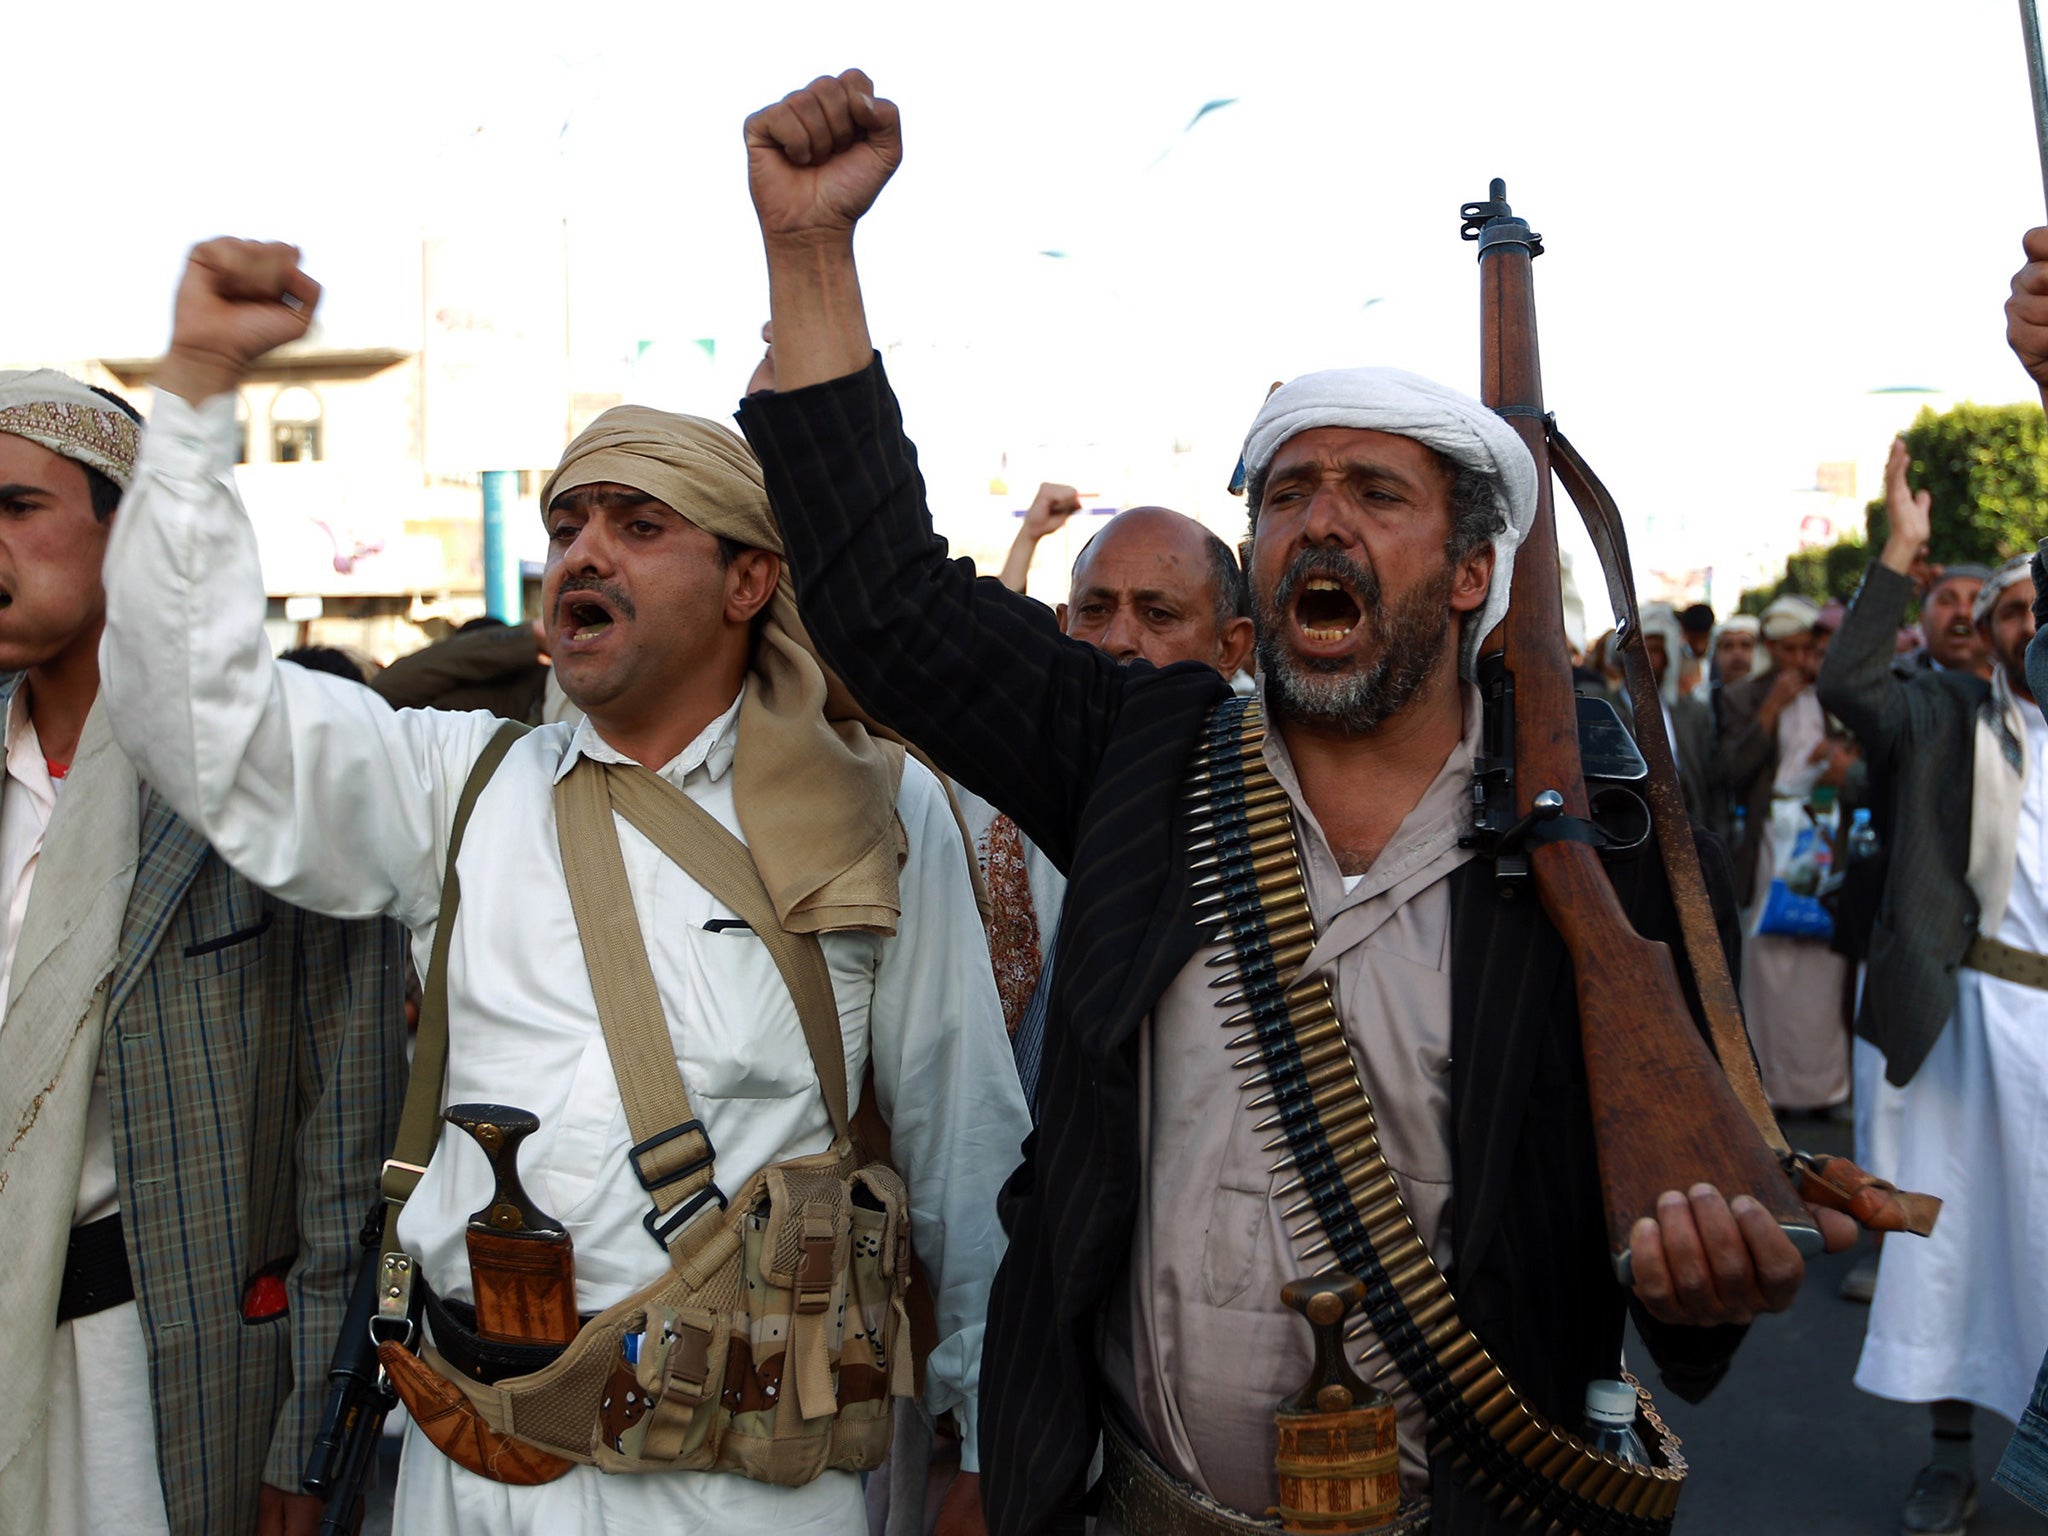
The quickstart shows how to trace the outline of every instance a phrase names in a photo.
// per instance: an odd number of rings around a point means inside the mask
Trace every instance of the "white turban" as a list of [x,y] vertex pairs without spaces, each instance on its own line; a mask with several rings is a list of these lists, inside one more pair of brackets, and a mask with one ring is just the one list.
[[1507,612],[1516,549],[1533,523],[1537,499],[1536,468],[1524,442],[1502,417],[1476,399],[1429,379],[1401,370],[1374,367],[1323,371],[1299,377],[1269,395],[1248,433],[1243,452],[1248,484],[1261,484],[1275,455],[1286,442],[1304,431],[1327,427],[1373,430],[1417,440],[1456,464],[1485,474],[1493,488],[1496,507],[1508,526],[1494,538],[1495,566],[1489,596],[1464,631],[1462,670],[1470,676],[1480,643]]
[[1762,613],[1760,627],[1762,636],[1766,641],[1782,639],[1796,634],[1811,632],[1819,615],[1819,608],[1807,599],[1789,593],[1773,601]]
[[1667,660],[1665,674],[1660,691],[1668,704],[1678,699],[1681,656],[1688,654],[1684,649],[1684,635],[1675,610],[1667,603],[1651,603],[1640,608],[1641,630],[1646,640],[1652,636],[1662,636]]
[[140,427],[129,415],[105,397],[67,375],[54,370],[0,370],[0,432],[21,437],[103,473],[125,490],[131,481],[140,441]]
[[2018,555],[2009,560],[1985,580],[1973,603],[1972,616],[1974,623],[1982,625],[1987,623],[1999,597],[2019,580],[2031,578],[2030,556]]

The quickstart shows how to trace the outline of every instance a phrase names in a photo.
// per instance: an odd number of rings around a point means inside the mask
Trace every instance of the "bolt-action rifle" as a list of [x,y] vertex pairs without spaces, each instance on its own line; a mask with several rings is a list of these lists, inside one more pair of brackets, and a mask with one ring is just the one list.
[[[1707,894],[1641,629],[1622,526],[1614,503],[1544,410],[1531,267],[1542,241],[1506,202],[1504,182],[1495,179],[1487,201],[1463,205],[1463,237],[1478,242],[1482,303],[1482,398],[1516,429],[1536,462],[1538,495],[1535,523],[1517,552],[1502,648],[1480,664],[1490,736],[1479,766],[1479,836],[1506,887],[1530,883],[1573,963],[1612,1257],[1624,1283],[1629,1279],[1629,1232],[1664,1192],[1709,1182],[1731,1200],[1746,1192],[1768,1209],[1803,1253],[1818,1253],[1822,1235],[1802,1200],[1842,1210],[1873,1230],[1931,1231],[1940,1201],[1901,1192],[1841,1159],[1796,1153],[1787,1145],[1764,1096]],[[1551,485],[1554,471],[1579,506],[1605,567],[1646,776],[1639,799],[1609,783],[1589,798],[1576,699],[1566,650]],[[1619,904],[1603,863],[1603,851],[1654,836],[1679,916],[1685,951],[1713,1045],[1712,1053],[1694,1025],[1670,948],[1638,935]]]

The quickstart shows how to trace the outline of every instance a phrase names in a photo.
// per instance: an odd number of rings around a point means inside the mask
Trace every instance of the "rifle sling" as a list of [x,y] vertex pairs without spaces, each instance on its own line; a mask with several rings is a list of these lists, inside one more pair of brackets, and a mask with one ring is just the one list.
[[1706,887],[1663,718],[1661,700],[1646,650],[1622,517],[1609,492],[1551,419],[1547,426],[1552,468],[1581,514],[1601,562],[1614,612],[1624,623],[1621,646],[1639,747],[1649,768],[1647,796],[1659,850],[1679,920],[1684,949],[1708,1025],[1714,1052],[1735,1096],[1765,1142],[1782,1160],[1793,1156],[1764,1092]]
[[[1241,1011],[1228,1028],[1252,1024],[1263,1069],[1254,1079],[1281,1128],[1297,1177],[1279,1193],[1303,1192],[1317,1219],[1297,1237],[1303,1262],[1321,1270],[1335,1264],[1366,1284],[1366,1301],[1351,1337],[1370,1327],[1420,1399],[1432,1425],[1434,1446],[1449,1452],[1463,1478],[1512,1520],[1587,1536],[1659,1536],[1668,1532],[1686,1470],[1678,1445],[1638,1387],[1643,1416],[1658,1441],[1658,1467],[1642,1467],[1602,1454],[1546,1420],[1525,1399],[1458,1316],[1455,1297],[1411,1221],[1378,1143],[1372,1105],[1348,1051],[1333,1082],[1328,1067],[1306,1068],[1298,1035],[1337,1016],[1330,981],[1278,964],[1271,935],[1311,921],[1291,810],[1262,757],[1265,722],[1255,701],[1234,698],[1218,705],[1190,762],[1184,808],[1196,826],[1191,856],[1215,861],[1219,887],[1195,901],[1195,918],[1207,942],[1227,945]],[[1284,870],[1256,869],[1253,847],[1285,833],[1290,841]]]

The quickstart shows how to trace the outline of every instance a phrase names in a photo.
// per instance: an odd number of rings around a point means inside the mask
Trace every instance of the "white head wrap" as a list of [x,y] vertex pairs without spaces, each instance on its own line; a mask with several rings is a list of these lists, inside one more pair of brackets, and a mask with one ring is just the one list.
[[1760,625],[1762,637],[1766,640],[1775,640],[1812,630],[1819,615],[1819,608],[1810,601],[1796,595],[1788,594],[1773,601],[1763,612]]
[[2015,583],[2031,576],[2030,558],[2026,555],[2017,555],[1999,567],[1984,583],[1973,603],[1972,614],[1973,622],[1981,626],[1987,623],[2000,596]]
[[134,420],[113,403],[70,376],[54,370],[0,370],[0,433],[20,436],[104,474],[124,489],[131,482],[142,431]]
[[1275,455],[1286,442],[1302,432],[1327,427],[1373,430],[1414,439],[1459,465],[1485,474],[1493,485],[1496,506],[1508,526],[1494,538],[1495,566],[1487,602],[1466,622],[1461,668],[1469,677],[1480,644],[1507,611],[1516,549],[1534,521],[1537,497],[1535,464],[1522,440],[1503,418],[1474,398],[1439,383],[1403,370],[1374,367],[1323,371],[1299,377],[1269,395],[1246,437],[1243,454],[1248,484],[1261,484]]
[[1684,650],[1684,635],[1675,610],[1667,603],[1650,603],[1640,609],[1641,627],[1644,637],[1661,636],[1664,641],[1667,663],[1660,691],[1667,704],[1678,698],[1681,657],[1690,653]]

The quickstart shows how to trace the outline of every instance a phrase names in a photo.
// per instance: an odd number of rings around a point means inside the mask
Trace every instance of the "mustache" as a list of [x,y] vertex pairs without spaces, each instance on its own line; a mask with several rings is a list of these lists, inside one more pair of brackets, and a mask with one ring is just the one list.
[[1381,589],[1375,573],[1339,550],[1327,548],[1305,549],[1290,563],[1277,584],[1267,609],[1276,627],[1280,616],[1286,613],[1308,580],[1320,577],[1338,580],[1353,594],[1360,607],[1362,622],[1374,623],[1381,604]]
[[636,611],[630,598],[615,584],[586,576],[571,576],[565,578],[558,591],[553,610],[558,621],[563,604],[580,592],[590,592],[602,597],[617,614],[629,620],[636,618]]

